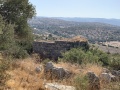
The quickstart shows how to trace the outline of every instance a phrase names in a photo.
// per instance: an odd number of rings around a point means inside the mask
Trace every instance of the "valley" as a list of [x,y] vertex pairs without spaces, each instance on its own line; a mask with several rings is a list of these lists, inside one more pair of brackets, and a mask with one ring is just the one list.
[[42,36],[48,36],[50,35],[54,37],[54,39],[64,38],[68,38],[73,37],[79,35],[81,35],[89,40],[90,43],[100,42],[113,41],[120,41],[120,26],[113,25],[104,23],[96,22],[81,22],[67,21],[59,19],[54,18],[40,17],[36,17],[34,18],[28,22],[33,29],[33,33],[39,37]]

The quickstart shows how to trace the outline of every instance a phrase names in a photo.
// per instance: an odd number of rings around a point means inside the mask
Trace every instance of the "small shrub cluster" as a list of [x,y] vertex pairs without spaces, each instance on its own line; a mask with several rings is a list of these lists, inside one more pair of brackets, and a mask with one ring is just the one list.
[[88,86],[88,80],[87,76],[81,75],[79,75],[75,77],[74,80],[74,85],[76,88],[76,90],[87,90]]
[[118,54],[113,54],[115,55],[111,54],[108,54],[101,51],[95,48],[91,48],[87,50],[85,50],[81,48],[74,48],[62,54],[63,56],[64,57],[59,59],[65,62],[75,63],[82,64],[92,63],[101,64],[104,66],[109,66],[111,69],[120,70],[120,55]]
[[109,65],[109,58],[108,54],[105,53],[96,49],[93,49],[93,48],[86,51],[84,49],[78,48],[75,48],[71,49],[72,50],[66,52],[62,54],[63,56],[62,60],[68,62],[81,64],[85,63],[83,64],[92,63],[102,63],[104,65]]
[[120,70],[120,55],[118,54],[113,55],[111,56],[110,67],[113,69]]

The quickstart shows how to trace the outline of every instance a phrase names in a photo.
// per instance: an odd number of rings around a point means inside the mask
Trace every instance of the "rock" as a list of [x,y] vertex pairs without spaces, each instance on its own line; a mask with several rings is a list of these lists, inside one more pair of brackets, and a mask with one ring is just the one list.
[[120,77],[120,70],[118,70],[118,74]]
[[111,73],[113,75],[117,78],[118,81],[120,81],[120,70],[116,71],[118,70],[112,70]]
[[88,71],[87,76],[89,80],[89,90],[100,90],[100,81],[98,77],[98,76],[95,75],[94,72],[89,72]]
[[64,76],[65,78],[65,70],[61,67],[54,67],[52,70],[52,75],[59,79],[63,79]]
[[113,70],[111,72],[112,75],[119,76],[119,71]]
[[100,78],[103,83],[107,83],[119,81],[119,78],[117,76],[113,75],[110,73],[102,73],[100,76]]
[[38,74],[39,73],[42,71],[42,66],[41,65],[37,67],[36,66],[35,70]]
[[46,83],[45,86],[46,89],[51,90],[76,90],[75,87],[71,86],[62,85],[55,83]]
[[[63,78],[67,78],[70,77],[71,73],[68,70],[61,67],[55,67],[52,62],[49,62],[46,64],[46,66],[45,66],[45,74],[46,76],[48,75],[48,76],[51,76],[52,79],[63,79]],[[47,74],[47,73],[49,73]],[[48,74],[49,74],[49,75]]]
[[70,70],[65,69],[65,77],[68,78],[71,76],[72,72],[68,71]]
[[120,70],[118,70],[119,80],[120,82]]
[[111,74],[109,74],[111,78],[111,82],[115,82],[118,81],[118,77],[115,76]]
[[45,72],[51,71],[53,68],[54,67],[52,62],[48,62],[45,67]]
[[102,82],[106,82],[107,83],[111,82],[111,75],[110,77],[109,73],[102,73],[101,75],[100,73],[100,78]]
[[109,73],[110,72],[107,68],[103,68],[103,71],[101,72],[105,73]]

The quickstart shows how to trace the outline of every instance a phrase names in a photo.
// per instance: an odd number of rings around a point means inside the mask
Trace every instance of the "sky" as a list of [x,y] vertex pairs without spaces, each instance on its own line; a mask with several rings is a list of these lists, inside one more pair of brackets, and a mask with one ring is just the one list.
[[116,19],[120,19],[120,0],[29,0],[29,2],[33,4],[36,8],[36,14],[37,12],[36,16],[53,17],[79,17],[96,18],[108,18],[108,19],[112,18]]

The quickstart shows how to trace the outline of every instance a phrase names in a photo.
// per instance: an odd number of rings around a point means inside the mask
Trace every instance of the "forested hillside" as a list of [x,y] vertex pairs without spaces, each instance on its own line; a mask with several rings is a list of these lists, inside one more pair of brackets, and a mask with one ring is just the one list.
[[109,24],[94,22],[80,22],[66,21],[58,19],[52,18],[34,17],[36,18],[34,18],[30,21],[29,22],[30,26],[35,29],[32,31],[36,34],[43,34],[50,33],[54,35],[65,37],[73,37],[77,35],[81,35],[87,38],[90,42],[101,41],[107,41],[120,40],[120,27],[118,26],[111,25]]

